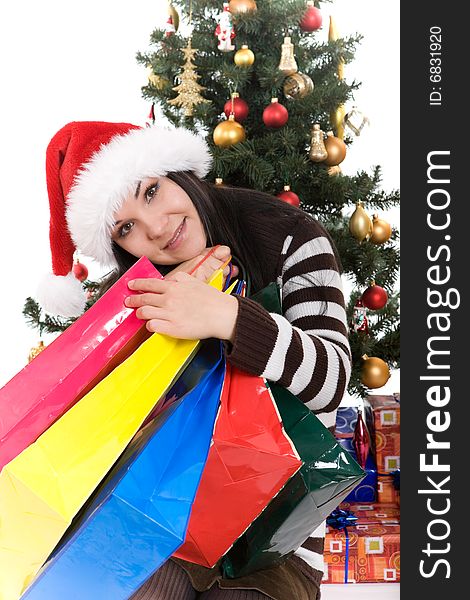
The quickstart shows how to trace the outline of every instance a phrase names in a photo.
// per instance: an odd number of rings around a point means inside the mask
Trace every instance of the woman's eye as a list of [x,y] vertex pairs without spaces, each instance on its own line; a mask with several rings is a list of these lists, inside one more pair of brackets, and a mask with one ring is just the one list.
[[133,222],[129,222],[125,224],[119,229],[119,236],[121,237],[125,237],[131,230],[133,226]]
[[146,203],[150,203],[150,202],[154,197],[158,189],[159,185],[160,184],[156,183],[147,188],[145,192],[145,199]]

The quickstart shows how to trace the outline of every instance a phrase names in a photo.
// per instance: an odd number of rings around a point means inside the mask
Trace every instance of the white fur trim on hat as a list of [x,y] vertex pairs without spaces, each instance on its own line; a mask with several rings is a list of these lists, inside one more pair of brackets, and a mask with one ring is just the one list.
[[63,317],[78,317],[84,312],[86,303],[86,297],[81,283],[72,272],[64,276],[58,276],[51,274],[45,275],[40,282],[36,294],[36,298],[45,311],[54,315],[59,315]]
[[67,198],[66,218],[73,242],[82,253],[95,259],[104,266],[110,266],[116,264],[112,253],[111,232],[114,225],[114,214],[121,207],[124,200],[130,193],[134,192],[137,182],[148,177],[161,177],[172,171],[193,171],[200,179],[207,174],[211,166],[211,157],[208,146],[203,138],[183,128],[169,129],[154,126],[146,128],[131,130],[128,134],[115,136],[110,142],[102,146],[83,167],[77,175]]

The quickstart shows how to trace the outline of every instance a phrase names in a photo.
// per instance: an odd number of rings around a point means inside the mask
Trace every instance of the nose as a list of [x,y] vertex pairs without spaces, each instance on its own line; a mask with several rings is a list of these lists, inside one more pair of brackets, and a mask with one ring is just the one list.
[[161,216],[154,219],[146,225],[146,234],[149,240],[154,240],[159,238],[167,231],[168,225],[168,218]]

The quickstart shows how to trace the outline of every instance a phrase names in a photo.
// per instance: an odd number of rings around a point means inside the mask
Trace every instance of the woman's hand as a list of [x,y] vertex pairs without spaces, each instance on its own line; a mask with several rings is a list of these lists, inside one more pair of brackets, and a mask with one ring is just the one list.
[[143,293],[127,297],[125,301],[125,305],[136,309],[136,317],[147,321],[146,326],[149,331],[161,333],[178,339],[204,339],[212,337],[233,342],[238,309],[238,302],[235,297],[220,291],[194,277],[182,272],[175,272],[171,281],[150,278],[133,280],[128,283],[129,288]]
[[[183,262],[165,276],[165,280],[174,280],[175,275],[182,272],[190,274],[201,281],[206,282],[213,274],[217,270],[231,258],[231,249],[227,246],[217,246],[210,256],[206,257],[214,248],[206,248],[203,253],[187,261]],[[230,272],[230,268],[227,264],[223,270],[224,278],[228,276]],[[232,265],[232,276],[238,275],[238,268]],[[202,264],[196,269],[195,268],[203,260]]]

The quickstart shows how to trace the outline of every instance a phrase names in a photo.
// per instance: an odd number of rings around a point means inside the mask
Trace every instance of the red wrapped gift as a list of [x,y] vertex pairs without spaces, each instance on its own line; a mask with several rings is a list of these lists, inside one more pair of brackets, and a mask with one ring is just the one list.
[[392,503],[398,505],[400,504],[400,490],[396,489],[393,479],[392,475],[383,474],[378,476],[377,489],[377,494],[379,503]]
[[366,413],[369,426],[372,425],[374,433],[374,449],[378,472],[386,473],[394,471],[400,468],[400,405],[395,395],[388,396],[374,395],[368,395],[366,403]]
[[337,583],[396,582],[400,581],[400,524],[357,524],[353,526],[349,526],[346,530],[337,530],[327,526],[324,555],[324,574],[322,583]]
[[283,428],[278,411],[270,391],[262,378],[252,376],[227,365],[220,410],[216,422],[211,447],[192,510],[185,542],[173,556],[208,567],[213,567],[221,556],[226,553],[233,544],[302,465],[296,450]]

